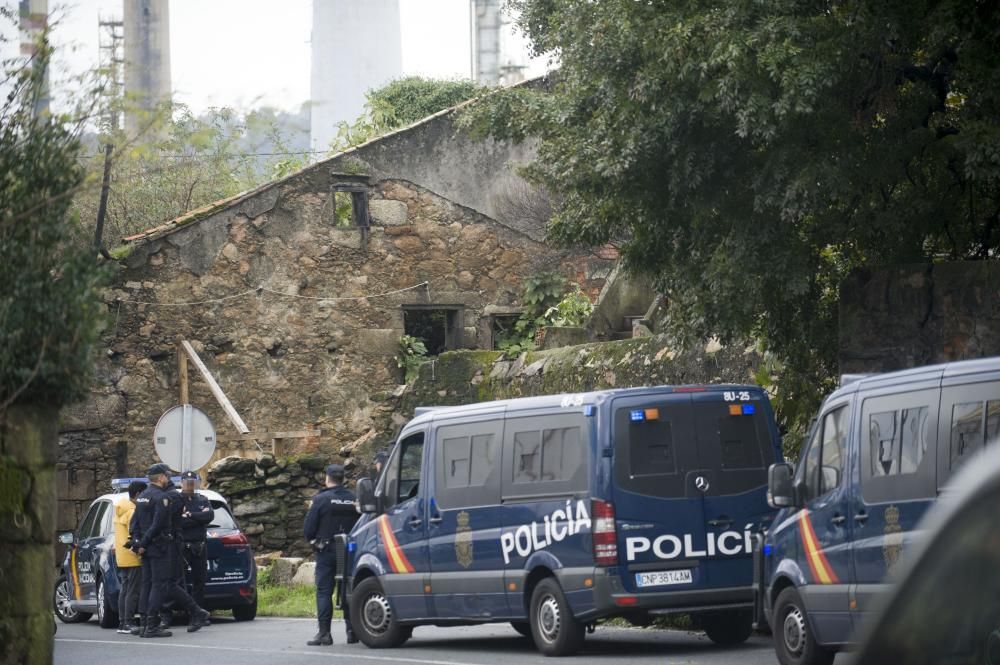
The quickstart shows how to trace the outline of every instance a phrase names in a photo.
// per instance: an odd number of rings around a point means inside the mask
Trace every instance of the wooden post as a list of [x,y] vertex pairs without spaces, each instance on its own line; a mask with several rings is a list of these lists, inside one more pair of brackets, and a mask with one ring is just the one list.
[[188,364],[188,358],[182,347],[179,347],[177,352],[178,360],[179,391],[180,405],[189,404]]
[[249,433],[249,429],[218,384],[194,349],[188,341],[182,341],[181,346],[182,350],[193,363],[207,384],[210,390],[224,411],[236,428],[241,434]]

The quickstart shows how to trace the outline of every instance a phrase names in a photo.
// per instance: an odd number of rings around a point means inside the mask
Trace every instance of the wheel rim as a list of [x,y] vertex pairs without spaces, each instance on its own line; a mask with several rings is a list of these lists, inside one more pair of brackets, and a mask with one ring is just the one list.
[[103,623],[105,616],[105,590],[103,581],[98,581],[97,590],[97,613],[99,622]]
[[66,619],[72,619],[76,617],[77,611],[73,609],[70,603],[69,582],[64,578],[56,587],[55,595],[56,609],[60,616]]
[[558,637],[561,625],[561,614],[559,604],[553,595],[547,595],[542,598],[538,608],[537,621],[539,632],[545,641],[550,642],[554,642]]
[[391,625],[392,617],[391,609],[385,596],[379,593],[375,593],[367,597],[362,608],[362,617],[366,630],[373,634],[381,634],[387,631]]
[[797,656],[802,654],[804,650],[807,632],[805,620],[801,611],[798,607],[793,606],[786,615],[783,626],[783,637],[786,650],[792,655]]

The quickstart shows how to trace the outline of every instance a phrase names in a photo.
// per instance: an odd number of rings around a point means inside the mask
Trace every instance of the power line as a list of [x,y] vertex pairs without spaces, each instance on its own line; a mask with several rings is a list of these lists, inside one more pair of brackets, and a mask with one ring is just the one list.
[[429,282],[425,281],[415,285],[383,293],[355,296],[306,296],[281,292],[261,286],[238,293],[218,298],[197,301],[175,302],[144,301],[125,299],[116,299],[116,302],[123,303],[138,304],[150,306],[189,306],[219,303],[243,297],[252,294],[269,293],[277,296],[318,301],[356,301],[389,296],[424,287],[429,287]]
[[[235,157],[278,156],[302,155],[323,154],[330,154],[329,150],[311,150],[307,151],[286,151],[266,152],[244,153],[222,153],[186,154],[182,153],[164,154],[156,154],[151,156],[158,157],[182,159],[190,158],[205,159],[216,157],[230,158]],[[102,153],[89,153],[91,154],[80,155],[79,159],[88,159],[104,155]]]

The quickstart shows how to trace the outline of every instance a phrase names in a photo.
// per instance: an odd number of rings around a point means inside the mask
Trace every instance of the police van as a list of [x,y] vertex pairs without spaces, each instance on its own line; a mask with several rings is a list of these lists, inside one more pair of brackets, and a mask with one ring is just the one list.
[[575,652],[599,619],[618,616],[643,625],[655,614],[690,613],[714,642],[740,644],[752,632],[752,540],[774,514],[766,502],[766,468],[781,457],[779,437],[766,393],[757,386],[667,386],[509,400],[427,410],[404,426],[378,482],[360,480],[357,493],[363,514],[346,542],[349,606],[356,635],[369,647],[396,647],[409,639],[414,626],[507,622],[549,656]]
[[756,555],[763,617],[772,626],[778,660],[784,665],[829,665],[837,651],[852,644],[859,629],[877,608],[877,599],[887,588],[887,576],[917,535],[916,525],[957,469],[977,457],[1000,436],[1000,358],[987,358],[842,380],[842,387],[825,399],[796,470],[787,464],[776,464],[769,470],[769,499],[780,511]]

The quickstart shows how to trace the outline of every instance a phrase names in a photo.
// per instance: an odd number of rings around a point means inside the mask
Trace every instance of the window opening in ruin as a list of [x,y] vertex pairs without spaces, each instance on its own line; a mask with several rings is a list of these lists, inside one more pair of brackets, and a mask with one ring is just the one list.
[[333,210],[329,213],[331,223],[335,226],[345,228],[360,228],[365,235],[369,226],[369,216],[368,201],[370,188],[367,176],[334,173],[332,177],[331,191],[332,195],[330,200]]
[[342,191],[334,191],[335,225],[339,227],[349,227],[357,225],[354,220],[353,197],[352,192]]
[[426,346],[428,355],[435,356],[446,350],[455,349],[461,347],[461,331],[462,309],[458,307],[426,306],[409,306],[404,308],[404,334],[421,339]]
[[516,329],[516,325],[521,315],[515,313],[513,314],[498,314],[491,316],[491,337],[493,350],[501,350],[505,345],[519,340],[519,335]]

